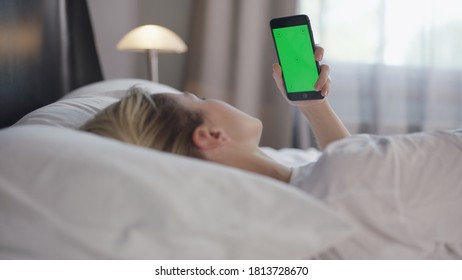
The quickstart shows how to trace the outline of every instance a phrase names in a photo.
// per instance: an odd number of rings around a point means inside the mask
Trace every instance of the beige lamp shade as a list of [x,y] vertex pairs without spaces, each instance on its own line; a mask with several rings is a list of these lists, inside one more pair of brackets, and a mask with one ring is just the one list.
[[118,42],[117,47],[118,50],[138,51],[147,51],[149,62],[149,67],[151,79],[152,81],[159,82],[158,57],[158,53],[183,53],[187,51],[187,47],[183,40],[174,32],[164,27],[156,25],[144,25],[134,29],[128,33]]
[[161,53],[183,53],[187,51],[187,47],[183,40],[174,32],[164,27],[156,25],[144,25],[134,29],[128,33],[118,42],[117,47],[118,50],[130,50],[135,51],[150,50],[154,50]]

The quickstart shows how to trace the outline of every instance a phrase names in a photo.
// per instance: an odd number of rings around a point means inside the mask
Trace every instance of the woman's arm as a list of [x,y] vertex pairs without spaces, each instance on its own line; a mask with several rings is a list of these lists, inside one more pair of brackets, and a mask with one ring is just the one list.
[[[316,90],[320,90],[325,98],[320,100],[291,101],[287,98],[283,82],[281,69],[279,64],[273,64],[273,77],[281,93],[290,104],[299,108],[309,122],[314,133],[320,149],[324,149],[329,143],[342,138],[350,136],[350,134],[342,122],[338,117],[328,102],[327,95],[331,85],[331,82],[329,76],[329,67],[326,65],[322,65],[319,78],[315,85]],[[315,53],[316,60],[321,61],[324,51],[321,47],[317,47]]]
[[342,122],[338,117],[328,102],[327,98],[324,98],[324,102],[314,103],[311,105],[299,106],[299,108],[309,122],[314,133],[320,149],[322,150],[330,143],[337,140],[350,136],[350,134]]

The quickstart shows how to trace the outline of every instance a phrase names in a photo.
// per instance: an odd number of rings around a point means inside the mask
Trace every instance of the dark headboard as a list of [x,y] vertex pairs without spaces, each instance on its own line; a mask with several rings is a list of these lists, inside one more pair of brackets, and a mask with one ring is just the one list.
[[0,0],[0,127],[9,126],[29,112],[37,108],[55,101],[70,91],[81,86],[104,79],[103,78],[94,41],[92,28],[86,0]]

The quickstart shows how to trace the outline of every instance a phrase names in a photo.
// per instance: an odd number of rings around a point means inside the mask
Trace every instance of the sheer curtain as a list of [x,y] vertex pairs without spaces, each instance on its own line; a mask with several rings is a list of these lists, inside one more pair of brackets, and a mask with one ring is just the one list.
[[[462,127],[462,55],[458,52],[462,47],[462,12],[457,0],[367,0],[299,0],[298,12],[307,14],[311,19],[316,42],[326,49],[325,62],[330,64],[333,88],[329,97],[334,108],[352,133],[370,133],[391,134],[440,129],[451,129]],[[314,145],[304,133],[299,133],[301,146]]]
[[286,16],[296,13],[296,0],[195,0],[192,27],[192,39],[188,53],[188,58],[186,74],[185,89],[203,97],[220,99],[232,104],[245,112],[262,120],[264,127],[261,144],[277,148],[290,146],[292,139],[292,110],[278,92],[272,78],[272,63],[277,61],[269,27],[269,22],[272,17]]

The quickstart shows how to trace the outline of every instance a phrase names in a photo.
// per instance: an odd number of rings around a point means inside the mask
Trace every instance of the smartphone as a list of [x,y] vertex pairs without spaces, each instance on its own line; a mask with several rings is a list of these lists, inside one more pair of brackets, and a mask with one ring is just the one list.
[[310,21],[307,15],[296,15],[287,17],[275,18],[270,21],[270,26],[280,66],[282,70],[282,74],[288,99],[291,100],[300,100],[323,99],[321,91],[315,91],[314,86],[319,76],[320,71],[319,64],[314,57],[315,46]]

